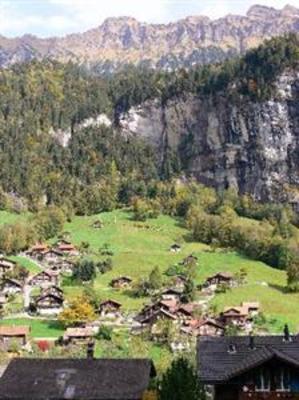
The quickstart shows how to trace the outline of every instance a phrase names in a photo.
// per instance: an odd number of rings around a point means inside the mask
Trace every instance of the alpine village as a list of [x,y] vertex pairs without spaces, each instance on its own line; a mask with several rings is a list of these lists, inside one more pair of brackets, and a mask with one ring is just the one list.
[[[56,35],[7,35],[10,7],[22,21],[22,2],[10,0],[0,7],[0,99],[0,400],[299,400],[299,9],[292,4],[279,9],[276,5],[251,5],[247,13],[209,16],[197,15],[162,23],[140,22],[136,18],[111,16],[98,27],[74,34]],[[38,0],[33,7],[35,13],[42,13],[45,3],[62,11],[73,2]],[[79,10],[84,2],[78,0],[72,11]],[[89,2],[95,13],[100,9],[96,2]]]

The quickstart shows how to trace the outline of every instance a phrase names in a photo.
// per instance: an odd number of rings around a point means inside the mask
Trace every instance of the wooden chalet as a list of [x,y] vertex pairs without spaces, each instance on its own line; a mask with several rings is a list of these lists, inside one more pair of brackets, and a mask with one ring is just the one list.
[[31,278],[28,283],[32,286],[38,286],[40,287],[53,285],[56,286],[58,285],[59,273],[50,269],[48,269],[40,272]]
[[249,313],[247,308],[240,306],[235,306],[231,307],[226,307],[223,312],[220,316],[221,320],[222,321],[224,325],[229,325],[244,326],[246,322],[250,317]]
[[29,336],[30,330],[31,329],[27,326],[9,326],[4,325],[0,326],[0,348],[3,350],[7,350],[11,344],[17,344],[20,346],[24,346],[27,344]]
[[170,250],[169,248],[170,252],[177,253],[181,251],[181,246],[179,244],[175,243],[172,245],[171,244]]
[[41,295],[36,298],[35,297],[34,303],[35,309],[39,315],[56,315],[60,313],[63,309],[64,297],[60,295],[49,292],[43,292]]
[[224,326],[219,322],[215,320],[211,319],[195,319],[191,320],[187,320],[182,328],[181,327],[181,332],[193,336],[197,337],[198,336],[223,336],[224,334]]
[[64,259],[62,258],[50,266],[50,269],[56,271],[60,273],[72,273],[74,267],[74,263],[71,261],[67,259]]
[[149,310],[148,309],[146,313],[145,310],[136,317],[136,321],[143,326],[151,326],[151,327],[156,324],[159,320],[164,320],[177,321],[177,316],[166,309],[164,308],[160,308],[156,310],[153,309]]
[[73,244],[69,243],[60,243],[57,248],[57,250],[65,255],[70,256],[77,256],[79,255],[79,251],[77,249]]
[[153,363],[147,359],[95,359],[91,358],[81,359],[39,359],[35,358],[27,359],[17,358],[12,360],[0,380],[0,400],[13,400],[20,399],[41,400],[50,399],[54,400],[61,399],[84,400],[143,400],[150,383],[150,379],[154,377],[156,373]]
[[16,262],[3,257],[1,257],[0,260],[0,277],[2,277],[6,274],[13,271],[17,263]]
[[220,272],[207,278],[204,286],[207,287],[215,286],[215,287],[219,285],[225,284],[229,286],[232,286],[234,281],[234,275],[228,272]]
[[181,299],[183,292],[183,290],[176,288],[167,288],[169,289],[165,289],[161,294],[161,299],[164,300],[174,300],[178,303]]
[[103,222],[101,220],[97,220],[92,223],[92,227],[95,229],[102,229],[104,226]]
[[118,302],[113,300],[108,299],[108,300],[101,302],[98,309],[99,314],[104,317],[104,316],[111,317],[116,317],[120,316],[120,310],[122,306],[121,303]]
[[34,258],[38,258],[42,257],[43,254],[48,251],[49,248],[47,244],[42,243],[38,243],[33,246],[27,251],[27,255]]
[[52,294],[59,297],[64,298],[64,293],[62,289],[60,287],[53,285],[54,286],[50,286],[44,289],[43,289],[42,293],[45,295],[46,294]]
[[66,344],[85,344],[89,342],[94,336],[95,334],[92,328],[88,327],[80,327],[76,328],[67,328],[63,337]]
[[49,249],[41,254],[41,260],[49,264],[53,264],[59,261],[63,256],[63,252],[60,251],[55,249]]
[[121,276],[123,277],[116,278],[111,281],[111,285],[113,288],[120,289],[128,288],[131,286],[132,280],[131,278],[126,276]]
[[182,304],[178,307],[177,312],[178,317],[183,320],[190,319],[194,318],[193,317],[194,312],[200,308],[199,304],[195,303],[185,303],[187,304]]
[[226,307],[221,315],[222,322],[226,325],[233,325],[244,326],[246,322],[250,320],[259,313],[260,309],[260,304],[257,302],[243,302],[240,306]]
[[205,385],[213,400],[277,400],[282,399],[299,400],[299,337],[291,337],[286,327],[284,336],[265,336],[211,337],[205,336],[198,339],[197,355],[198,359],[198,375],[201,382]]
[[9,295],[18,293],[22,292],[23,288],[23,283],[15,279],[9,278],[5,278],[3,283],[2,286],[2,293],[5,294]]

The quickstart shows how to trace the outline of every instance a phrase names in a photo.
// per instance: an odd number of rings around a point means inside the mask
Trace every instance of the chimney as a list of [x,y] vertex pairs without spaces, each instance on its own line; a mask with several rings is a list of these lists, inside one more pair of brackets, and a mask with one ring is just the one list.
[[249,337],[249,347],[252,351],[253,350],[257,347],[255,347],[255,342],[253,334],[251,333]]
[[87,359],[93,360],[94,358],[94,345],[95,345],[94,341],[90,341],[89,343],[88,341],[87,348]]
[[284,341],[287,342],[291,341],[291,339],[288,325],[286,324],[285,323],[284,330]]

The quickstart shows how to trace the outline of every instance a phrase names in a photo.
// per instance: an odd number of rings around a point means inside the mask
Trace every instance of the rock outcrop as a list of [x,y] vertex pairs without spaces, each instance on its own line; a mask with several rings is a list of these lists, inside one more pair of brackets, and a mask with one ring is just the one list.
[[120,121],[121,129],[124,134],[140,135],[148,140],[157,148],[162,162],[169,148],[179,155],[184,171],[189,175],[196,177],[202,183],[219,188],[235,187],[242,193],[250,193],[260,200],[286,200],[299,204],[299,71],[286,71],[276,82],[276,95],[268,101],[254,102],[244,98],[235,103],[228,100],[224,94],[211,97],[197,97],[191,95],[185,98],[171,100],[164,107],[156,101],[149,101],[121,116]]

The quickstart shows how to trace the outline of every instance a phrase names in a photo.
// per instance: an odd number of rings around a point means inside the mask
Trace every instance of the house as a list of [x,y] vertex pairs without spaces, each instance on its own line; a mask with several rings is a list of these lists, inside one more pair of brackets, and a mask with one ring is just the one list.
[[104,227],[102,226],[104,226],[102,221],[101,220],[97,220],[92,223],[92,227],[95,229],[100,229]]
[[231,273],[227,272],[220,272],[216,274],[207,278],[205,283],[204,286],[207,287],[215,287],[215,288],[219,285],[225,284],[224,285],[232,286],[234,281],[234,277]]
[[220,336],[224,335],[224,326],[220,323],[213,319],[195,319],[191,320],[187,320],[184,325],[181,329],[181,332],[185,333],[192,336]]
[[162,300],[174,300],[178,302],[179,302],[182,296],[183,292],[182,290],[175,288],[168,288],[170,289],[166,289],[162,292],[161,297]]
[[96,359],[92,358],[80,359],[39,359],[35,358],[27,359],[18,358],[11,361],[0,380],[0,400],[13,400],[20,399],[40,400],[51,399],[94,400],[142,400],[149,386],[150,380],[156,373],[153,363],[148,359]]
[[78,256],[79,254],[79,252],[73,244],[69,243],[60,243],[57,248],[58,251],[61,252],[66,255],[71,256]]
[[164,320],[164,321],[168,320],[173,321],[177,321],[177,316],[169,311],[169,310],[163,308],[159,308],[161,309],[154,310],[150,313],[144,314],[145,315],[140,314],[136,319],[142,326],[152,326],[156,324],[159,320]]
[[74,267],[74,263],[72,261],[65,259],[60,259],[60,260],[55,262],[50,268],[52,270],[57,271],[60,273],[72,273]]
[[112,280],[111,283],[111,285],[113,288],[120,289],[131,287],[130,286],[132,282],[132,279],[126,276],[123,276]]
[[49,287],[48,287],[43,290],[42,292],[45,296],[45,294],[50,294],[58,296],[62,298],[64,297],[64,295],[63,290],[59,287],[54,285]]
[[181,246],[176,243],[174,243],[170,248],[170,252],[177,253],[181,251]]
[[42,292],[34,301],[34,306],[37,312],[41,315],[56,315],[60,313],[63,309],[64,297],[61,295],[49,292]]
[[94,332],[92,328],[90,327],[79,327],[77,328],[67,328],[63,337],[65,342],[69,344],[85,344],[89,342],[94,336]]
[[192,319],[193,317],[194,312],[200,308],[199,304],[195,303],[188,303],[186,304],[181,304],[177,310],[177,314],[179,318],[184,320],[188,319]]
[[48,250],[48,244],[38,243],[33,246],[27,251],[27,255],[34,258],[38,258],[42,257],[43,253],[47,252]]
[[31,278],[28,283],[32,286],[38,286],[43,287],[51,285],[53,285],[57,286],[58,284],[59,273],[50,269],[48,269],[40,272]]
[[13,261],[3,257],[1,257],[0,260],[0,277],[2,277],[9,272],[12,272],[14,269],[17,263]]
[[186,266],[190,265],[195,264],[198,262],[198,257],[195,256],[191,254],[192,255],[190,255],[183,259],[183,261],[179,264]]
[[15,279],[7,278],[6,278],[3,283],[2,286],[2,293],[9,295],[18,293],[22,292],[23,288],[23,283]]
[[17,344],[20,346],[24,346],[27,344],[30,331],[30,328],[27,326],[9,326],[4,325],[0,326],[0,348],[3,350],[7,350],[11,344]]
[[120,309],[122,305],[119,302],[112,300],[109,299],[100,303],[98,310],[101,316],[113,317],[117,317],[120,316]]
[[299,338],[290,336],[287,327],[283,335],[273,336],[203,337],[199,337],[197,349],[198,373],[200,381],[204,384],[214,400],[239,400],[286,399],[297,400],[299,396]]
[[63,254],[61,251],[53,249],[49,249],[41,254],[41,260],[49,264],[53,264],[57,262],[62,256],[63,258]]
[[247,320],[251,317],[250,316],[247,308],[241,306],[237,306],[235,307],[226,307],[223,312],[220,316],[220,318],[224,325],[231,325],[240,326],[240,327],[245,325]]

